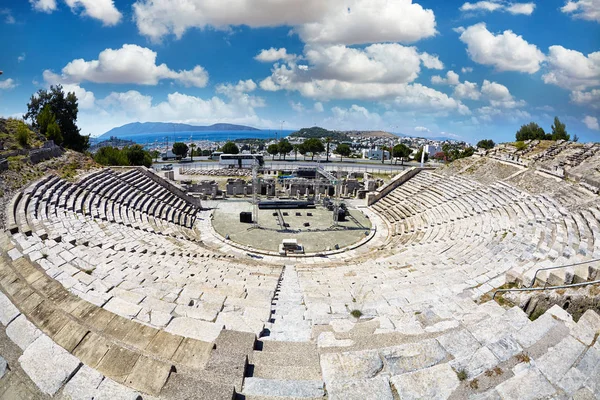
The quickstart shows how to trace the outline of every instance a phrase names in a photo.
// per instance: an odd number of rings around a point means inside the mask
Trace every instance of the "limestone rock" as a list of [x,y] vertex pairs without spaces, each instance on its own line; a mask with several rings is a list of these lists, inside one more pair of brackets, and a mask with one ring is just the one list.
[[455,371],[446,363],[421,370],[395,376],[390,379],[393,386],[403,400],[414,400],[421,399],[438,400],[447,399],[459,385],[459,381]]
[[40,336],[43,333],[38,329],[22,314],[10,323],[10,324],[6,329],[6,333],[9,338],[23,350],[24,350]]
[[548,381],[537,368],[533,367],[525,370],[497,386],[496,388],[502,399],[527,400],[531,400],[545,398],[549,397],[555,394],[556,390]]
[[322,354],[320,360],[324,380],[328,383],[338,381],[352,381],[360,379],[366,379],[375,377],[383,368],[383,363],[377,351],[371,350],[364,351]]
[[394,399],[388,378],[383,376],[379,376],[371,379],[363,379],[345,382],[335,382],[327,386],[329,400],[362,400],[366,399],[389,400],[393,400]]
[[19,361],[23,369],[42,392],[50,395],[54,395],[80,365],[80,361],[65,350],[53,342],[49,337],[42,335],[31,344],[19,358]]
[[381,353],[389,370],[392,375],[398,375],[432,366],[440,362],[446,357],[446,353],[442,346],[435,339],[421,341],[417,343],[413,343],[382,349]]

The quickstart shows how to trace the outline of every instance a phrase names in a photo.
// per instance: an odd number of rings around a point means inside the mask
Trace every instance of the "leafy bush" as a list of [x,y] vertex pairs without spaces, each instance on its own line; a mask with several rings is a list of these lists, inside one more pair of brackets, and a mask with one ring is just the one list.
[[150,167],[152,164],[152,157],[150,153],[146,151],[139,145],[134,145],[125,147],[121,150],[114,147],[103,147],[95,154],[94,159],[97,163],[107,166],[143,166]]
[[482,140],[477,143],[477,147],[483,149],[487,150],[491,149],[495,147],[495,145],[494,141],[490,139],[485,139],[487,140]]
[[17,142],[18,142],[21,147],[29,147],[29,138],[30,140],[29,130],[24,123],[20,123],[17,128],[16,135]]

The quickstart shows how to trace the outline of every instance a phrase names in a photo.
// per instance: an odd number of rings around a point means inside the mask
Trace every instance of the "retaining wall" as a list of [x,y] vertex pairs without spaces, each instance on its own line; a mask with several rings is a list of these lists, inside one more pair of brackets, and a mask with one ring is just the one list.
[[376,190],[376,192],[368,193],[366,198],[367,200],[367,206],[370,206],[375,203],[395,189],[399,186],[403,184],[412,178],[420,172],[424,170],[433,170],[436,168],[429,168],[413,167],[406,170],[395,176],[390,182]]

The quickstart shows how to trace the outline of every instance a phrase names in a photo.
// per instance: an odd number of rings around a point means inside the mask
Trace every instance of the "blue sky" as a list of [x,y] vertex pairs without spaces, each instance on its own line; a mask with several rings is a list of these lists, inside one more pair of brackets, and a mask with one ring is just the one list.
[[79,126],[85,134],[99,135],[115,126],[137,121],[164,121],[206,124],[225,122],[245,124],[261,128],[294,129],[317,124],[331,129],[384,130],[420,136],[446,136],[473,142],[486,137],[508,142],[521,125],[535,120],[548,131],[556,114],[583,141],[600,141],[600,0],[542,0],[514,2],[498,0],[464,2],[431,0],[222,0],[31,0],[0,3],[0,36],[4,39],[0,56],[0,116],[22,116],[30,96],[39,89],[60,83],[80,98]]

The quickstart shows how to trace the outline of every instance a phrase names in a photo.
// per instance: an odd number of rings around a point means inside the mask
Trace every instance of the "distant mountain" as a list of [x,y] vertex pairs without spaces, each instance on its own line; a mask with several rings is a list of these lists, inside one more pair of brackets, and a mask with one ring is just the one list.
[[260,130],[252,127],[222,123],[215,124],[208,126],[198,126],[176,123],[149,122],[143,123],[136,122],[124,125],[120,127],[114,128],[100,136],[100,138],[105,138],[116,137],[140,134],[157,133],[167,133],[211,131],[260,131]]

